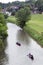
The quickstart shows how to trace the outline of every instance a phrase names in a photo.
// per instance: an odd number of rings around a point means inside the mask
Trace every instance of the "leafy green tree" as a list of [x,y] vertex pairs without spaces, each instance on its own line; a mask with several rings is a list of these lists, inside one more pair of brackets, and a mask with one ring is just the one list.
[[4,16],[1,12],[0,15],[0,38],[4,40],[7,36],[7,28]]
[[6,43],[5,45],[5,40],[7,36],[7,28],[4,16],[1,12],[0,14],[0,53],[2,53],[4,51],[5,47]]
[[23,28],[28,20],[30,20],[30,15],[31,11],[30,13],[30,8],[26,7],[22,8],[16,13],[17,22],[18,20],[18,25],[22,28]]
[[15,15],[16,11],[14,11],[10,14],[13,16]]
[[36,6],[41,14],[42,11],[43,13],[43,0],[37,0],[35,6],[36,4]]
[[0,23],[5,24],[6,24],[4,16],[1,12],[0,14]]

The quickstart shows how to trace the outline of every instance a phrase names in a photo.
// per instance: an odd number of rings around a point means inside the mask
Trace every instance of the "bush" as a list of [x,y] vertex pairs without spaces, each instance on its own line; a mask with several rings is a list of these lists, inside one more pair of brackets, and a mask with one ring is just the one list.
[[7,19],[8,18],[8,14],[4,14],[5,19]]
[[7,37],[7,33],[5,35],[5,32],[7,32],[7,27],[6,24],[4,16],[1,12],[0,14],[0,37],[1,35],[2,39],[5,39]]
[[5,20],[4,16],[1,12],[0,14],[0,22],[1,24],[5,24],[6,23]]

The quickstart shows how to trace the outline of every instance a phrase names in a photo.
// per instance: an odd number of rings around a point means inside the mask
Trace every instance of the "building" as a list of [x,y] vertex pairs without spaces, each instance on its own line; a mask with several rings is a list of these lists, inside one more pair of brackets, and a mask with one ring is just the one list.
[[29,0],[25,0],[25,2],[31,1]]

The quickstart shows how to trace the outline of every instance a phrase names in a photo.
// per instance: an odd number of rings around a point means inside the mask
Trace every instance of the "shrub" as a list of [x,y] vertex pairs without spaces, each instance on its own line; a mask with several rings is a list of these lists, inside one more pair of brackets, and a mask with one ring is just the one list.
[[5,19],[7,19],[8,18],[8,14],[4,14]]

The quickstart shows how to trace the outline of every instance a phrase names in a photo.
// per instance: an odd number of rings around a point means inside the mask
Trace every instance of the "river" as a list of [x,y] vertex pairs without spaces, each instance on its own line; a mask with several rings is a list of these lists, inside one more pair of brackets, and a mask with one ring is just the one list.
[[[0,57],[2,56],[2,59],[0,61],[0,65],[43,65],[43,48],[41,48],[41,46],[37,44],[37,42],[31,38],[28,34],[19,27],[17,25],[10,23],[7,24],[8,27],[8,31],[7,29],[8,34],[7,41],[7,45],[5,50],[5,54],[4,52]],[[27,56],[30,52],[34,57],[34,60],[33,61]],[[16,45],[16,42],[18,42],[22,45],[20,46]]]

